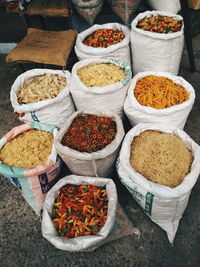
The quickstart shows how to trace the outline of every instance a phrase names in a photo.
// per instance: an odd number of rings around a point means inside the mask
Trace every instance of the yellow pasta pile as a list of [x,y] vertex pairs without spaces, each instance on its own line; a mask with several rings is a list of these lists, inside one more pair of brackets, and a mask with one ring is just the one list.
[[173,188],[181,184],[185,177],[190,171],[193,158],[191,151],[187,148],[184,142],[178,137],[172,134],[160,132],[158,131],[148,130],[143,132],[139,135],[134,138],[131,145],[130,158],[130,164],[136,171],[149,180],[153,182]]
[[134,91],[134,95],[137,100],[141,105],[159,109],[169,108],[169,107],[180,104],[184,102],[189,99],[189,94],[184,87],[175,83],[171,80],[165,77],[160,77],[152,75],[143,78],[138,81],[137,82]]
[[5,144],[0,151],[0,158],[1,162],[12,167],[25,168],[33,168],[39,165],[43,165],[46,161],[48,157],[51,153],[53,141],[53,137],[50,133],[43,131],[35,129],[31,129],[17,136],[13,139]]
[[77,72],[78,75],[81,81],[88,87],[102,87],[116,83],[121,81],[125,79],[126,75],[124,69],[111,63],[97,63],[95,64],[90,64],[84,67],[80,68]]
[[48,99],[52,99],[56,97],[60,92],[67,84],[67,82],[66,78],[58,74],[46,73],[46,74],[35,76],[28,79],[24,81],[24,83],[19,88],[17,92],[17,95],[19,104],[25,104],[32,103]]

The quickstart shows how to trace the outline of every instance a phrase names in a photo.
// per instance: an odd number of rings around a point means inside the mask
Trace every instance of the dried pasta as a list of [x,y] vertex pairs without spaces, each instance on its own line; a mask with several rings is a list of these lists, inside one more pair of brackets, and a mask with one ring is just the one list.
[[131,145],[130,158],[130,164],[136,171],[149,180],[153,182],[173,188],[181,184],[185,177],[190,171],[193,160],[192,152],[190,151],[180,137],[172,134],[151,130],[147,130],[134,137]]
[[32,77],[24,81],[24,83],[18,88],[17,93],[18,100],[19,104],[25,104],[32,103],[48,99],[52,99],[56,97],[60,92],[67,84],[67,82],[66,78],[60,75],[56,74],[49,73],[45,73],[45,74]]
[[110,63],[98,63],[94,64],[90,64],[84,67],[80,68],[77,72],[78,75],[81,81],[88,87],[102,87],[116,83],[121,81],[125,79],[126,75],[124,69],[114,64]]
[[52,150],[53,138],[52,134],[47,132],[35,129],[31,129],[17,136],[13,139],[5,144],[0,151],[0,159],[3,163],[12,167],[25,168],[33,168],[39,165],[43,165],[46,161]]
[[189,99],[189,95],[190,95],[184,87],[175,83],[171,80],[165,77],[161,77],[152,75],[144,77],[138,81],[137,82],[134,91],[134,95],[137,100],[141,105],[159,109],[169,108],[169,107],[180,104],[184,102]]

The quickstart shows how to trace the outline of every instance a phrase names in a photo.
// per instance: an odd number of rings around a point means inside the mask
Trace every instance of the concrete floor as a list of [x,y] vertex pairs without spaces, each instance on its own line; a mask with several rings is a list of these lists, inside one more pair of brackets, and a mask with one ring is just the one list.
[[[164,231],[155,224],[148,218],[119,181],[116,175],[113,172],[113,178],[117,185],[120,203],[128,215],[134,226],[139,229],[140,235],[133,234],[108,243],[91,252],[71,253],[63,251],[57,249],[42,237],[41,231],[40,220],[28,205],[15,187],[8,181],[4,177],[0,176],[0,193],[1,197],[0,218],[0,223],[1,227],[0,236],[1,243],[0,248],[0,267],[24,266],[33,267],[39,266],[46,267],[63,266],[82,267],[105,266],[144,266],[167,267],[200,266],[200,178],[197,182],[192,191],[187,208],[184,213],[179,226],[173,246],[169,244],[167,237]],[[188,119],[184,129],[196,143],[200,144],[200,46],[200,34],[193,39],[193,44],[197,70],[196,72],[191,73],[189,69],[189,64],[186,49],[183,53],[179,75],[183,77],[192,84],[196,92],[196,100]],[[19,120],[15,117],[9,98],[10,88],[14,81],[21,72],[17,65],[4,63],[5,55],[0,55],[0,136],[2,136],[15,126],[20,124]],[[66,175],[68,170],[64,169],[61,176]]]

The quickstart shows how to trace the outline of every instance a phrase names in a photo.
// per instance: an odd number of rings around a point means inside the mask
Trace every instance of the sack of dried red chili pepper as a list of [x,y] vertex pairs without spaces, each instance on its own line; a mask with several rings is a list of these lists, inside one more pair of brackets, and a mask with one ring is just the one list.
[[183,18],[179,15],[169,13],[160,11],[147,11],[140,14],[132,21],[130,39],[131,37],[132,66],[132,69],[135,75],[139,72],[147,71],[151,70],[153,71],[168,72],[171,74],[176,75],[178,74],[184,43],[184,31]]
[[72,173],[80,175],[88,175],[93,176],[108,177],[113,171],[115,159],[116,159],[120,145],[124,135],[124,130],[122,122],[118,115],[109,111],[96,111],[86,110],[84,111],[75,112],[67,121],[59,131],[54,141],[55,146],[58,153],[61,157]]
[[76,251],[81,251],[88,248],[92,250],[106,238],[112,230],[115,223],[117,203],[117,192],[114,182],[110,179],[106,178],[78,176],[74,175],[70,175],[61,179],[49,192],[46,198],[43,206],[42,227],[42,235],[57,248],[71,252]]
[[96,57],[111,57],[127,63],[130,65],[131,63],[130,48],[129,44],[130,40],[130,30],[125,26],[121,24],[117,23],[109,23],[100,25],[96,24],[86,30],[81,32],[77,36],[75,47],[75,51],[77,56],[80,60],[87,58]]
[[78,62],[73,66],[71,78],[70,89],[71,94],[75,104],[77,110],[84,110],[89,108],[94,110],[98,108],[102,110],[110,110],[118,114],[122,119],[124,114],[123,107],[127,92],[127,89],[132,76],[131,68],[128,64],[111,58],[90,58],[84,59]]
[[73,3],[75,8],[80,15],[90,24],[94,24],[93,23],[97,15],[101,12],[104,0],[72,0],[72,4]]

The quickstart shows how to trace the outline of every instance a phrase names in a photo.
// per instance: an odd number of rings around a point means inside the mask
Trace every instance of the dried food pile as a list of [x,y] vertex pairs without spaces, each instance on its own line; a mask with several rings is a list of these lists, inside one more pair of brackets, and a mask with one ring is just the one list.
[[175,135],[161,132],[153,130],[146,130],[139,135],[134,137],[131,145],[130,158],[130,163],[133,168],[143,176],[152,182],[171,187],[173,188],[181,184],[185,177],[190,171],[193,160],[193,156],[191,152],[187,147],[185,143],[180,138]]
[[62,144],[78,151],[83,152],[89,152],[87,153],[95,152],[102,149],[112,142],[116,136],[117,130],[116,122],[108,117],[101,117],[88,114],[83,115],[78,115],[73,121],[71,125],[67,130],[62,140]]
[[57,231],[59,236],[65,236],[71,238],[81,236],[92,235],[96,235],[104,225],[107,218],[108,204],[107,192],[105,187],[101,187],[92,185],[74,185],[68,184],[61,188],[59,196],[55,200],[53,207],[52,213],[52,217],[53,223]]
[[177,32],[181,30],[182,26],[182,21],[173,19],[174,18],[170,17],[158,15],[159,16],[152,16],[146,17],[138,22],[137,26],[136,27],[143,30],[158,33],[163,33],[165,34]]

